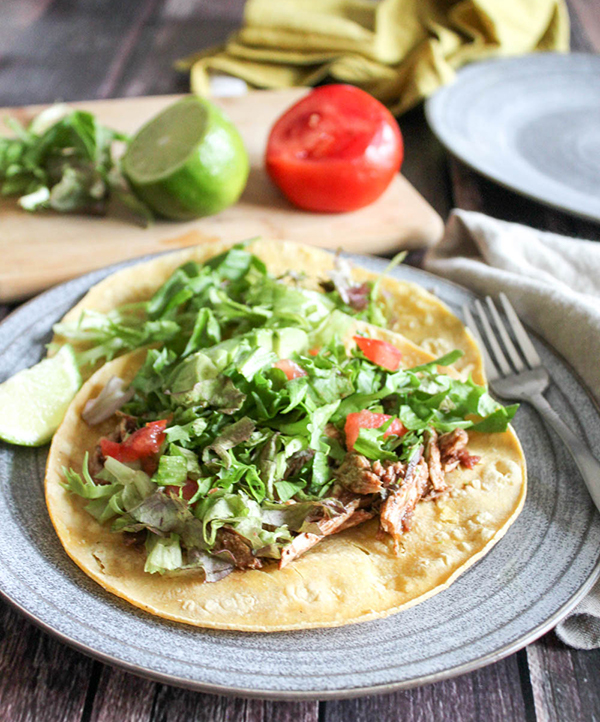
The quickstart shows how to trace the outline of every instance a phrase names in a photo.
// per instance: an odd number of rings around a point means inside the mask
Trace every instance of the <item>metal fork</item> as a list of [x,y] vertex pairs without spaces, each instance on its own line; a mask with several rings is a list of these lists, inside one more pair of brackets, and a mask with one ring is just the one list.
[[565,443],[580,471],[589,492],[596,506],[600,511],[600,463],[592,454],[583,440],[571,430],[552,408],[543,394],[550,383],[550,377],[517,315],[505,294],[500,292],[499,297],[515,339],[515,345],[491,297],[486,297],[487,313],[483,304],[478,299],[474,303],[487,344],[484,344],[474,317],[468,306],[463,306],[463,312],[468,327],[478,342],[483,353],[485,366],[490,387],[496,395],[503,399],[525,401],[534,406],[543,419],[549,423]]

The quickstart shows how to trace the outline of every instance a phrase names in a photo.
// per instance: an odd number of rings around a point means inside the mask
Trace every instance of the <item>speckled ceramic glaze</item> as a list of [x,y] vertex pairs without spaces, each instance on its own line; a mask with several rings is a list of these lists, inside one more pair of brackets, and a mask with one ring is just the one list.
[[[48,518],[42,494],[46,448],[36,450],[0,445],[0,590],[23,612],[63,640],[103,660],[158,679],[206,691],[279,698],[352,696],[417,685],[473,670],[514,651],[555,625],[590,587],[599,571],[600,521],[569,454],[529,407],[520,409],[514,423],[522,441],[529,466],[529,493],[523,512],[496,547],[447,590],[417,606],[385,619],[340,628],[288,633],[260,634],[209,631],[175,624],[144,613],[104,591],[73,564],[62,549]],[[57,287],[20,308],[0,325],[0,381],[40,359],[52,326],[109,268]],[[600,416],[588,394],[564,362],[543,344],[535,343],[555,382],[547,397],[560,414],[586,437],[593,448],[600,448]],[[420,271],[402,267],[393,273],[433,291],[455,310],[472,297],[467,291]],[[360,257],[357,261],[374,270],[382,270],[385,262]]]
[[445,146],[464,162],[495,181],[536,200],[593,220],[600,220],[600,57],[595,55],[542,53],[511,59],[494,60],[474,64],[459,72],[456,82],[442,89],[427,102],[426,111],[429,124]]

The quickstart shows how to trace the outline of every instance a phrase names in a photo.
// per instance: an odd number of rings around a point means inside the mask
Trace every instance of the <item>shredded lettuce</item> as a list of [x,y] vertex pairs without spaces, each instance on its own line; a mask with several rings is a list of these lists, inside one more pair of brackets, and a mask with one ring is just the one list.
[[183,486],[186,482],[188,475],[188,466],[186,458],[179,455],[171,456],[166,454],[160,457],[158,469],[151,480],[159,486]]
[[[147,534],[147,571],[152,573],[203,572],[208,580],[220,578],[235,567],[235,552],[223,545],[223,538],[258,557],[277,559],[295,534],[307,531],[319,533],[319,522],[342,512],[344,508],[333,492],[334,472],[346,455],[344,429],[348,415],[365,410],[389,415],[391,420],[378,429],[360,429],[353,449],[371,460],[408,461],[420,452],[431,428],[443,433],[461,428],[488,432],[505,431],[518,407],[503,407],[470,378],[463,381],[442,372],[462,355],[458,350],[412,369],[386,370],[372,363],[358,349],[349,355],[341,341],[354,317],[381,321],[380,284],[355,284],[341,264],[324,294],[294,286],[291,273],[286,280],[269,277],[262,262],[240,245],[201,265],[192,261],[178,268],[148,303],[128,306],[107,315],[88,312],[75,324],[61,324],[56,331],[91,345],[81,356],[86,363],[154,343],[131,385],[132,398],[121,408],[142,426],[151,420],[168,419],[164,443],[150,466],[107,458],[103,470],[91,477],[86,456],[81,472],[64,470],[65,488],[86,500],[86,509],[101,522],[110,521],[114,531]],[[274,363],[279,359],[290,359],[300,371],[292,380]],[[408,430],[403,436],[384,435],[395,418]]]
[[17,195],[22,208],[30,212],[47,209],[67,213],[104,214],[119,204],[136,222],[146,225],[152,221],[152,213],[132,192],[121,172],[114,151],[115,142],[127,140],[125,135],[101,125],[91,112],[74,110],[63,104],[58,104],[44,110],[25,127],[14,118],[8,118],[7,123],[15,134],[14,138],[0,137],[0,191],[3,196]]
[[183,566],[183,558],[179,535],[172,533],[166,537],[161,537],[153,533],[148,533],[146,541],[146,547],[147,555],[144,570],[149,573],[156,573],[163,574],[168,571],[176,570]]

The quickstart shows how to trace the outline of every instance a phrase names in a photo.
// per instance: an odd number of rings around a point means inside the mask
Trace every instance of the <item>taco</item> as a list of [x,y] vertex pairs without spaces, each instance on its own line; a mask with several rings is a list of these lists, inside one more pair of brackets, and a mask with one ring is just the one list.
[[[331,264],[333,279],[307,272],[321,252],[285,244],[273,263],[264,258],[272,244],[249,248],[216,247],[200,266],[201,249],[156,260],[115,275],[92,290],[82,301],[96,327],[96,347],[81,332],[80,351],[91,364],[128,350],[96,371],[78,393],[53,441],[47,465],[46,498],[53,524],[68,555],[105,589],[160,617],[205,627],[263,632],[333,626],[385,616],[417,603],[447,587],[500,539],[521,511],[526,491],[525,463],[519,442],[509,424],[516,408],[499,406],[459,365],[470,354],[469,367],[480,368],[476,348],[445,307],[425,292],[417,291],[421,313],[432,317],[426,332],[405,322],[417,339],[433,338],[439,325],[443,345],[454,338],[465,347],[436,357],[404,336],[374,325],[382,308],[373,308],[379,288],[398,288],[355,269],[354,280]],[[121,328],[102,337],[97,330],[106,318]],[[68,318],[56,331],[71,333]],[[128,323],[142,311],[144,324]],[[128,351],[142,339],[146,347]]]

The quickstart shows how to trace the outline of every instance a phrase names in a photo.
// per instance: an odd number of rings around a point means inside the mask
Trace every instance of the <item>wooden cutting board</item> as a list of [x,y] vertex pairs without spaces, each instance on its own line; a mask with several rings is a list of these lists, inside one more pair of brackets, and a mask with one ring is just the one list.
[[[159,221],[146,230],[122,219],[62,215],[49,212],[32,214],[22,211],[11,198],[0,202],[0,302],[23,298],[55,284],[97,268],[130,258],[198,243],[199,236],[189,231],[200,231],[207,239],[222,238],[237,241],[256,236],[290,239],[329,248],[364,253],[378,253],[425,246],[437,242],[442,232],[442,220],[404,177],[398,175],[381,198],[366,208],[346,214],[317,214],[304,212],[292,206],[271,183],[263,168],[263,154],[269,130],[276,118],[307,91],[300,89],[282,91],[255,91],[241,97],[215,99],[237,126],[246,144],[251,162],[251,172],[246,190],[237,204],[214,216],[183,223]],[[74,103],[74,107],[91,110],[105,125],[130,133],[179,96],[148,97]],[[0,109],[0,119],[10,114],[26,122],[44,106]],[[0,132],[8,135],[8,130],[0,125]]]

